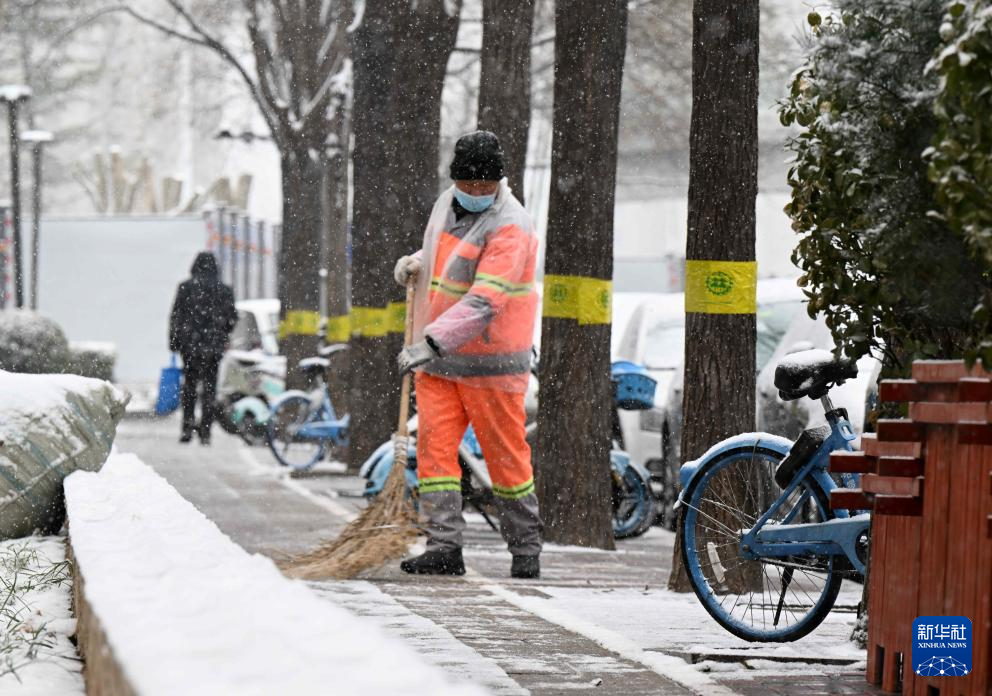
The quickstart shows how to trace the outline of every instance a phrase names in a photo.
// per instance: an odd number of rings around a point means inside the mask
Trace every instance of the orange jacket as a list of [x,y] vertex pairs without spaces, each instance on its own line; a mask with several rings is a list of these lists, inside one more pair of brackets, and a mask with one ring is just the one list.
[[428,334],[441,350],[442,356],[424,366],[424,372],[478,386],[520,392],[526,391],[538,300],[534,284],[538,245],[530,216],[512,194],[504,178],[493,206],[479,214],[468,214],[457,220],[452,207],[453,189],[446,190],[436,202],[427,226],[421,257],[424,270],[419,274],[415,308],[415,336],[419,339]]

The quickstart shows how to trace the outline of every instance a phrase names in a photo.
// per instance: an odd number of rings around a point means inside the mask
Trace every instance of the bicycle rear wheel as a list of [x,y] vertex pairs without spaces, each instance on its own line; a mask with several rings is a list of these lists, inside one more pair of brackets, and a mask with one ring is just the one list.
[[644,534],[650,527],[654,520],[656,509],[649,482],[631,465],[621,469],[611,462],[612,514],[612,523],[614,538],[619,539],[634,537]]
[[276,459],[283,465],[298,469],[309,469],[324,457],[327,445],[325,441],[317,439],[299,437],[299,430],[305,424],[320,420],[321,414],[320,409],[315,407],[309,395],[301,393],[284,396],[275,404],[267,425],[266,440]]
[[[729,452],[706,464],[693,480],[684,498],[679,529],[683,546],[683,562],[696,595],[711,616],[732,634],[749,641],[785,642],[799,639],[817,627],[833,606],[842,582],[833,557],[810,554],[752,560],[742,556],[741,537],[782,493],[775,482],[774,473],[783,456],[774,450],[747,447]],[[824,521],[832,517],[827,495],[815,480],[807,479],[802,482],[766,524]]]

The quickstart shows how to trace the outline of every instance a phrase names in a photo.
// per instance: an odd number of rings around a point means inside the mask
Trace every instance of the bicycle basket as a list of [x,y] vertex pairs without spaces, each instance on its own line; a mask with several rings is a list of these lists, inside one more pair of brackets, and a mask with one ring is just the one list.
[[611,372],[614,389],[614,397],[618,408],[625,410],[647,410],[653,408],[656,385],[656,380],[649,376],[646,369],[642,366],[628,361],[617,361],[612,364]]

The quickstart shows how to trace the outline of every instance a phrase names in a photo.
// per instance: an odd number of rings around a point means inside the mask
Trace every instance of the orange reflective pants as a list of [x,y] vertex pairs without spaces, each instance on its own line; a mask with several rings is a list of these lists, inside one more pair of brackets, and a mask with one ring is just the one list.
[[500,512],[502,533],[512,552],[531,556],[540,552],[541,525],[535,496],[530,447],[526,441],[524,394],[469,386],[450,380],[418,372],[416,379],[416,393],[418,408],[417,460],[421,511],[426,516],[431,539],[429,546],[454,548],[461,545],[461,473],[457,450],[468,426],[472,424],[482,450]]

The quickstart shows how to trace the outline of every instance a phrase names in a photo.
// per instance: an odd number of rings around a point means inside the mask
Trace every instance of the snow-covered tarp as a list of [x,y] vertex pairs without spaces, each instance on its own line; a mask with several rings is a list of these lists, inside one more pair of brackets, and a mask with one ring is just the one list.
[[100,624],[109,648],[128,683],[139,696],[173,695],[334,694],[338,695],[419,694],[468,696],[482,692],[468,684],[452,684],[442,670],[427,664],[410,648],[383,633],[376,625],[320,598],[303,583],[285,578],[269,558],[249,554],[234,543],[155,472],[133,455],[114,453],[99,473],[76,472],[66,479],[65,488],[72,548],[85,602]]
[[57,533],[62,521],[61,487],[64,477],[76,469],[95,471],[102,465],[109,453],[116,433],[116,427],[124,412],[128,397],[107,382],[70,375],[27,375],[0,371],[0,513],[0,540],[30,535],[36,529]]
[[0,665],[0,694],[11,696],[84,696],[84,685],[81,662],[70,638],[75,632],[76,624],[71,611],[71,584],[69,568],[65,555],[65,539],[56,537],[29,537],[0,542]]

